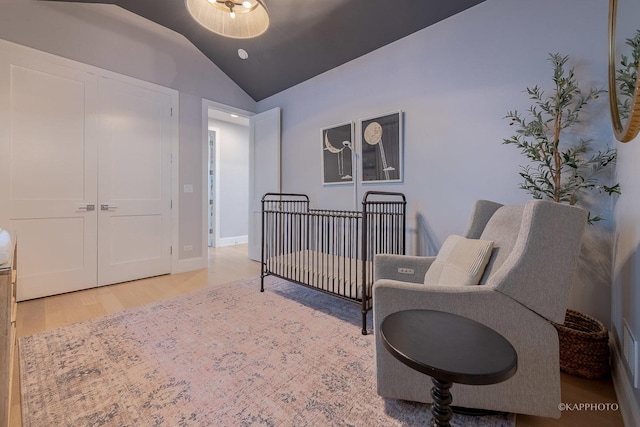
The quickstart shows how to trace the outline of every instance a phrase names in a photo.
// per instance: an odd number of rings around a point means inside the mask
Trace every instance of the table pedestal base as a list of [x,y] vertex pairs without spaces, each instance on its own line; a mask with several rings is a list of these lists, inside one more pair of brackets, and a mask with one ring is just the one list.
[[[432,378],[433,385],[431,392],[433,403],[431,409],[432,417],[431,426],[440,427],[450,426],[450,421],[453,417],[451,388],[453,383],[476,385],[495,384],[510,378],[516,373],[518,356],[514,348],[504,337],[494,330],[478,322],[455,314],[431,310],[407,310],[393,313],[384,318],[379,329],[383,346],[400,362]],[[448,339],[442,340],[443,332],[447,334]],[[455,359],[446,356],[449,355],[456,355]]]
[[449,389],[452,387],[452,383],[448,381],[443,381],[436,378],[431,378],[434,385],[431,390],[431,395],[433,399],[433,403],[431,411],[433,418],[431,424],[432,427],[449,427],[453,414],[453,412],[450,406],[452,402],[452,396]]

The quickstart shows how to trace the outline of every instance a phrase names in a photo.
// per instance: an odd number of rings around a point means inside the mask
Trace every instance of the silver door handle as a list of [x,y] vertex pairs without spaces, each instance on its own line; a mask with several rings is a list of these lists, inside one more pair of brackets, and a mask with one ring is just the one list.
[[101,211],[108,211],[111,209],[117,209],[117,206],[113,204],[101,204],[100,207]]
[[77,210],[84,211],[95,211],[95,205],[93,204],[89,204],[85,205],[79,206],[78,205]]

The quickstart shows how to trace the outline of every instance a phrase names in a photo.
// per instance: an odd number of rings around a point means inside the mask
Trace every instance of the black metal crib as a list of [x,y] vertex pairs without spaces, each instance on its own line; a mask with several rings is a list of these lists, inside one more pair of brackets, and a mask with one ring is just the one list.
[[372,307],[373,261],[374,255],[379,253],[396,254],[405,254],[406,200],[402,193],[373,191],[364,194],[361,211],[311,209],[309,198],[306,194],[268,193],[262,197],[262,218],[261,291],[264,292],[264,277],[272,275],[352,301],[360,303],[362,308],[362,334],[367,334],[366,315]]

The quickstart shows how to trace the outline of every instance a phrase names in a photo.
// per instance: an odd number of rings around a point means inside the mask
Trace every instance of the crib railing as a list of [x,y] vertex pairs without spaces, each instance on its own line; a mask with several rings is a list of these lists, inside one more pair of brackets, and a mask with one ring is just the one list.
[[366,333],[366,314],[371,308],[371,288],[373,281],[372,261],[376,253],[388,253],[405,254],[405,210],[406,202],[403,194],[384,192],[367,192],[363,199],[361,212],[340,210],[311,209],[308,196],[303,194],[283,193],[266,193],[262,200],[262,250],[261,291],[264,291],[264,276],[273,275],[354,301],[362,301],[363,333]]
[[376,254],[395,254],[404,255],[406,251],[406,199],[403,193],[394,192],[370,191],[364,194],[362,204],[363,220],[362,243],[363,259],[371,261],[363,264],[363,277],[366,284],[362,302],[362,311],[363,325],[366,324],[366,314],[372,307],[373,261]]

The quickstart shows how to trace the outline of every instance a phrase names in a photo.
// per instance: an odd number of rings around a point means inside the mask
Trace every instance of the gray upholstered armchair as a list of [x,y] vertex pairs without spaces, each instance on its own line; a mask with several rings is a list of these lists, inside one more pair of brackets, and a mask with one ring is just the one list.
[[418,308],[452,312],[475,320],[496,330],[509,340],[518,353],[518,371],[512,378],[500,384],[479,386],[455,384],[452,390],[455,406],[554,417],[561,416],[557,405],[561,402],[558,334],[550,321],[564,323],[568,296],[578,258],[588,212],[579,208],[547,201],[534,200],[520,206],[505,206],[489,201],[476,201],[464,238],[491,240],[495,243],[479,286],[424,285],[423,278],[436,257],[376,255],[374,267],[373,308],[378,393],[384,397],[431,403],[430,378],[411,369],[397,360],[382,346],[379,330],[382,320],[393,312]]

